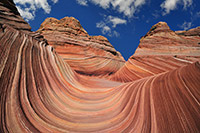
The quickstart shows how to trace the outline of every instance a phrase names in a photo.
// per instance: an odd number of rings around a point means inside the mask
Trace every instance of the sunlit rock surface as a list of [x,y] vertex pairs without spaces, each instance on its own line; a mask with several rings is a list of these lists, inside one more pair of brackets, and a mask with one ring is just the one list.
[[124,59],[119,52],[114,49],[114,48],[105,37],[101,36],[90,36],[83,28],[78,20],[72,17],[66,17],[59,20],[58,20],[54,18],[47,18],[41,25],[38,31],[37,32],[44,36],[45,39],[47,39],[48,43],[55,48],[56,52],[78,73],[83,75],[98,76],[107,76],[114,73],[122,67],[125,61]]
[[178,35],[189,36],[200,36],[200,26],[186,31],[175,31],[175,33],[180,34]]
[[[45,39],[41,39],[39,33],[29,33],[17,29],[9,24],[5,23],[0,27],[0,125],[0,132],[11,132],[15,133],[28,132],[101,132],[137,132],[200,132],[200,81],[200,68],[199,57],[196,55],[175,55],[134,55],[117,71],[109,76],[99,77],[94,74],[86,75],[77,72],[78,67],[73,66],[59,53],[59,49],[54,48],[53,40],[50,46]],[[113,67],[119,63],[120,62],[113,62],[113,66],[111,64],[107,65]],[[67,56],[79,59],[80,56],[67,55]],[[134,79],[134,73],[141,75]],[[83,29],[80,34],[87,34]],[[113,70],[108,68],[108,73]],[[109,55],[107,52],[105,60]],[[111,58],[118,58],[114,56]],[[92,62],[90,67],[92,68]]]
[[[155,75],[173,70],[200,60],[200,35],[199,37],[200,32],[199,27],[189,30],[188,30],[186,35],[181,34],[181,35],[176,32],[172,31],[169,27],[166,22],[160,22],[155,24],[145,36],[141,38],[139,46],[136,50],[135,54],[129,58],[129,59],[121,69],[114,74],[108,78],[115,81],[128,82],[133,81],[139,79]],[[186,32],[184,30],[183,32],[186,34]],[[181,31],[178,32],[181,33]]]
[[[195,33],[188,34],[190,33],[188,30],[187,34],[188,32],[187,36],[185,35],[180,35],[170,29],[168,25],[164,22],[159,22],[151,28],[149,32],[143,37],[140,39],[140,43],[139,46],[134,55],[172,55],[170,54],[177,55],[184,55],[199,56],[200,54],[200,38],[199,34]],[[199,33],[200,33],[200,30],[197,30],[195,31]],[[190,31],[194,30],[195,29],[191,29]]]

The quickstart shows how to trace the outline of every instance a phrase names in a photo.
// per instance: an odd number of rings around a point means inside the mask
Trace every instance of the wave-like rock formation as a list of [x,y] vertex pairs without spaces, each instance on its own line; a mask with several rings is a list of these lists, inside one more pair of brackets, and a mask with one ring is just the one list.
[[99,79],[91,79],[79,77],[62,58],[55,53],[52,47],[43,42],[39,42],[30,36],[15,30],[8,26],[3,26],[4,32],[0,34],[1,50],[1,56],[0,65],[1,71],[0,75],[1,113],[1,132],[64,132],[68,131],[73,132],[152,132],[196,132],[200,131],[199,125],[200,121],[200,110],[199,105],[200,95],[200,64],[197,62],[187,66],[174,70],[170,72],[131,82],[122,84],[122,83]]
[[106,76],[110,75],[114,73],[122,67],[125,61],[124,59],[119,52],[114,49],[114,48],[105,37],[101,36],[90,36],[83,28],[78,20],[72,17],[66,17],[59,20],[58,20],[54,18],[47,18],[41,25],[38,31],[37,32],[44,36],[45,39],[47,39],[48,43],[55,48],[56,52],[78,73],[83,75],[98,76]]
[[11,0],[1,0],[0,3],[0,25],[5,24],[7,24],[18,30],[22,30],[26,32],[29,32],[31,29],[30,25],[25,21],[24,20],[20,15],[16,7],[15,6],[14,2]]
[[160,22],[156,24],[155,24],[145,36],[141,38],[139,46],[136,50],[135,54],[129,58],[129,59],[125,64],[124,66],[120,68],[117,72],[109,77],[109,79],[116,81],[124,82],[128,82],[143,78],[150,76],[157,75],[157,74],[173,70],[182,66],[190,64],[200,60],[200,39],[199,32],[200,34],[199,28],[195,28],[188,31],[187,35],[180,35],[170,29],[166,22]]
[[[160,22],[156,24],[155,24],[145,36],[141,38],[139,46],[136,51],[134,55],[160,55],[162,54],[167,55],[171,54],[176,55],[199,56],[200,54],[200,44],[199,46],[200,41],[200,37],[197,33],[189,34],[186,36],[180,35],[170,29],[166,22]],[[195,31],[200,32],[197,27]],[[189,30],[192,31],[194,31],[194,29]]]
[[[118,53],[118,57],[109,55],[106,51],[107,47],[103,47],[103,52],[96,53],[95,48],[91,46],[93,56],[96,54],[101,57],[95,58],[103,61],[104,54],[106,54],[104,60],[108,58],[112,63],[107,66],[108,67],[107,74],[105,67],[103,72],[98,74],[104,77],[94,76],[97,71],[81,73],[77,70],[84,70],[69,63],[59,51],[61,48],[56,50],[56,45],[54,41],[49,38],[41,39],[39,33],[32,33],[17,29],[15,26],[10,25],[8,20],[8,24],[4,23],[0,28],[0,132],[5,133],[9,132],[13,133],[20,132],[112,132],[175,132],[200,132],[200,65],[198,56],[191,55],[187,56],[182,54],[174,56],[170,55],[164,55],[160,56],[154,55],[133,55],[122,67],[117,69],[109,76],[103,76],[108,74],[120,63],[112,60],[124,60]],[[80,59],[80,55],[74,56],[74,54],[67,54],[67,58]],[[68,46],[70,41],[61,46],[74,50],[74,45]],[[95,43],[97,48],[102,44],[96,42],[99,38],[94,41],[84,41],[92,44]],[[96,63],[94,62],[86,67],[96,67]],[[73,44],[76,39],[73,34],[71,39]],[[134,72],[139,78],[132,79]],[[80,34],[86,34],[83,28]],[[66,40],[71,38],[69,35]],[[51,32],[46,35],[50,36]],[[83,52],[81,57],[84,58]],[[65,39],[63,34],[61,37]]]
[[[190,36],[200,36],[200,26],[196,28],[195,28],[185,31],[175,31],[175,33],[179,34],[177,35]],[[199,42],[199,44],[200,44],[200,43]]]

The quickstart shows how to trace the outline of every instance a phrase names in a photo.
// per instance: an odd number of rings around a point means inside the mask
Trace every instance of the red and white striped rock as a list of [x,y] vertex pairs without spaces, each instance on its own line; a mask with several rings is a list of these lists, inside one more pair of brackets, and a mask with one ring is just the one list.
[[[199,101],[200,95],[200,75],[200,66],[199,62],[194,63],[171,71],[135,81],[126,83],[114,82],[99,78],[93,79],[78,75],[63,60],[52,48],[44,42],[40,42],[31,36],[16,30],[8,26],[4,25],[4,33],[0,34],[1,52],[0,68],[1,72],[0,74],[1,114],[0,118],[1,122],[0,127],[0,132],[199,132],[200,114]],[[6,41],[8,36],[11,41]]]
[[48,42],[51,46],[53,46],[58,54],[59,55],[78,73],[83,75],[98,76],[107,76],[114,73],[120,68],[122,67],[125,61],[124,59],[119,52],[114,49],[114,48],[105,37],[101,36],[89,36],[88,34],[83,28],[78,20],[72,17],[66,17],[59,20],[58,20],[54,18],[47,18],[41,25],[38,31],[37,32],[44,36],[44,37]]
[[[200,37],[197,33],[189,35],[189,34],[186,36],[180,35],[170,29],[166,22],[160,22],[156,24],[155,24],[145,36],[140,39],[140,43],[134,55],[180,55],[195,56],[199,56],[200,54],[200,44],[199,46],[200,41]],[[195,30],[196,32],[200,32],[199,30]]]
[[1,0],[0,3],[0,25],[5,24],[7,24],[18,30],[21,30],[25,32],[30,32],[31,28],[29,24],[25,21],[24,20],[20,15],[16,7],[15,6],[15,2],[14,4],[13,0]]
[[143,37],[141,38],[139,46],[136,50],[135,54],[130,57],[123,67],[114,74],[109,77],[109,79],[116,81],[124,82],[128,82],[147,77],[170,71],[195,62],[200,60],[200,47],[199,43],[200,41],[200,37],[198,33],[200,33],[199,28],[195,28],[188,31],[187,35],[180,35],[171,30],[167,24],[167,23],[163,22],[159,22],[151,28],[149,32]]
[[[184,55],[169,56],[163,55],[133,55],[127,63],[112,75],[106,77],[94,76],[96,71],[90,75],[85,75],[76,72],[81,66],[76,67],[66,61],[61,53],[48,44],[45,39],[41,39],[40,34],[27,32],[12,27],[9,22],[4,24],[0,27],[0,123],[0,133],[9,132],[13,133],[30,132],[121,132],[163,132],[200,132],[200,73],[200,66],[199,57],[192,55],[188,56]],[[108,73],[120,63],[118,62],[113,62],[113,58],[121,58],[116,56],[112,56],[110,60],[111,64],[107,65]],[[68,54],[68,58],[78,59],[81,57]],[[92,46],[93,51],[93,55],[102,53],[96,52]],[[111,77],[115,78],[116,81],[110,81]],[[99,75],[105,75],[106,67],[104,67],[104,73]],[[106,59],[108,55],[100,55]],[[92,68],[92,63],[86,67]],[[137,74],[138,78],[132,78]],[[73,52],[75,47],[71,47]],[[83,35],[86,32],[81,31]]]

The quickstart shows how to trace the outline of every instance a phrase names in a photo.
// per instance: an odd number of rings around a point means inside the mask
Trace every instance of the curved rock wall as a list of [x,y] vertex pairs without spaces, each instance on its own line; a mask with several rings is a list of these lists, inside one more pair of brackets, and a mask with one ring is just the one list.
[[85,77],[77,75],[63,59],[55,53],[51,46],[42,41],[40,42],[32,37],[8,26],[4,25],[4,33],[0,34],[1,50],[1,55],[0,66],[1,70],[0,77],[1,110],[0,123],[0,132],[196,132],[200,131],[199,125],[200,121],[200,110],[199,106],[200,90],[199,91],[200,83],[200,66],[199,62],[194,63],[169,72],[127,83],[114,82],[98,78],[94,79],[89,79]]
[[200,56],[186,56],[160,55],[159,56],[155,55],[142,55],[144,56],[138,55],[138,56],[133,55],[133,56],[129,58],[129,59],[122,68],[120,68],[117,72],[107,78],[114,81],[127,82],[133,81],[147,77],[156,75],[160,73],[164,73],[181,67],[187,65],[188,65],[197,61],[200,61]]
[[44,37],[50,45],[54,47],[57,53],[78,73],[84,75],[96,76],[101,77],[106,77],[114,73],[123,66],[123,65],[125,61],[124,59],[119,52],[114,49],[114,48],[105,37],[101,36],[91,36],[84,30],[79,21],[72,17],[66,17],[59,20],[58,20],[54,18],[47,18],[41,25],[38,31],[37,32],[44,36]]
[[16,7],[15,6],[15,2],[14,4],[13,0],[1,0],[0,3],[0,25],[5,24],[7,24],[18,30],[23,30],[25,32],[29,32],[31,29],[30,25],[25,21],[24,20],[20,15]]
[[198,29],[200,28],[195,28],[190,30],[187,32],[187,36],[185,35],[180,35],[176,32],[172,31],[167,24],[168,23],[162,22],[158,22],[160,23],[155,24],[145,36],[141,38],[140,43],[138,47],[135,52],[135,54],[131,56],[124,66],[120,68],[117,72],[110,76],[109,75],[109,79],[116,81],[124,82],[128,82],[133,81],[147,77],[170,71],[195,62],[200,60],[200,46],[199,44],[200,40],[200,36],[198,36],[199,31]]
[[137,49],[136,50],[134,55],[181,55],[196,56],[200,56],[200,44],[199,46],[200,41],[200,37],[198,34],[199,31],[198,28],[191,30],[192,32],[193,30],[195,31],[192,35],[192,33],[187,36],[180,35],[170,29],[166,22],[160,22],[156,24],[155,24],[145,36],[140,39],[140,43]]
[[[163,54],[154,54],[150,55],[142,54],[134,55],[125,63],[121,56],[104,37],[100,36],[94,37],[89,36],[86,31],[82,28],[79,22],[73,18],[66,18],[59,20],[54,19],[50,21],[50,27],[44,23],[38,32],[32,32],[15,27],[19,22],[12,21],[13,25],[4,17],[0,17],[0,22],[4,21],[0,28],[0,132],[3,133],[11,132],[15,133],[28,132],[96,132],[158,132],[200,132],[200,65],[199,54],[190,54],[188,55],[184,52],[178,55],[173,53]],[[0,9],[5,6],[7,8],[13,3],[11,0],[7,1],[3,0],[4,6],[0,5]],[[162,29],[159,23],[157,28],[172,33],[166,24]],[[189,40],[186,46],[190,48],[195,46]],[[156,39],[155,34],[152,34],[153,27],[149,33]],[[155,50],[152,43],[148,49]],[[63,30],[55,30],[53,25]],[[192,39],[198,40],[198,35]],[[8,13],[11,9],[15,10],[17,8],[9,8]],[[40,35],[43,34],[47,41]],[[64,30],[62,24],[65,23]],[[150,39],[149,43],[154,41]],[[147,50],[143,47],[139,47],[143,49]]]

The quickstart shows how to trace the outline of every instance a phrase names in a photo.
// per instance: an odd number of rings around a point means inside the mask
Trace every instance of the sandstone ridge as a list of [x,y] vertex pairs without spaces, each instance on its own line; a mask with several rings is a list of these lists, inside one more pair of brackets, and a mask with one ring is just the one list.
[[190,29],[186,31],[175,31],[177,34],[187,36],[200,36],[200,26],[192,29]]
[[[113,73],[114,73],[122,67],[125,61],[124,59],[119,52],[114,49],[114,48],[106,38],[102,36],[92,36],[88,35],[88,34],[81,25],[79,21],[73,17],[65,17],[59,20],[58,20],[54,18],[47,18],[41,25],[39,29],[36,33],[38,33],[44,36],[44,37],[51,46],[54,47],[57,53],[77,72],[84,75],[103,76],[107,76]],[[111,64],[115,63],[116,65],[114,66]],[[95,67],[90,68],[91,65]]]
[[200,46],[199,44],[200,36],[198,36],[199,32],[198,28],[192,29],[188,31],[187,36],[185,32],[185,35],[180,35],[180,30],[179,33],[171,30],[167,24],[168,23],[162,22],[158,22],[160,23],[155,24],[145,36],[141,38],[139,46],[136,50],[135,54],[133,55],[186,55],[184,54],[191,55],[195,55],[199,56],[200,54]]
[[[198,36],[193,36],[179,35],[169,29],[165,23],[159,23],[156,29],[151,29],[147,36],[142,39],[139,48],[144,51],[137,51],[126,63],[122,57],[105,38],[100,36],[92,38],[82,27],[78,21],[73,18],[64,18],[62,21],[51,18],[43,24],[38,32],[33,32],[16,27],[19,23],[13,20],[11,21],[7,19],[5,14],[15,11],[16,8],[10,8],[4,11],[3,17],[0,17],[0,22],[4,22],[0,28],[0,133],[20,133],[41,132],[45,133],[52,132],[60,133],[71,132],[77,133],[84,132],[94,133],[98,132],[107,133],[111,132],[118,133],[123,132],[128,133],[139,132],[150,133],[159,132],[164,133],[173,132],[200,132],[200,73],[200,56],[197,54],[188,54],[188,52],[183,52],[179,55],[174,55],[174,53],[166,50],[161,50],[148,56],[143,52],[149,50],[155,51],[157,45],[174,46],[172,47],[183,45],[190,50],[190,47],[196,47],[195,41],[199,40]],[[3,1],[4,5],[0,7],[9,7],[10,1],[13,6],[13,0]],[[48,21],[53,20],[54,24]]]
[[31,29],[30,25],[25,21],[24,20],[20,15],[16,7],[15,6],[15,2],[14,4],[13,0],[1,0],[0,3],[0,19],[1,17],[0,25],[5,24],[7,24],[18,30],[23,30],[21,31],[29,32]]
[[197,36],[200,32],[198,27],[190,30],[186,33],[180,34],[182,32],[175,32],[170,29],[166,22],[160,22],[152,26],[150,30],[145,36],[141,38],[140,43],[134,54],[128,60],[122,68],[108,78],[115,81],[128,82],[133,81],[139,79],[167,72],[172,70],[195,62],[200,60],[200,36]]

